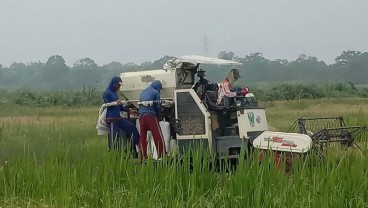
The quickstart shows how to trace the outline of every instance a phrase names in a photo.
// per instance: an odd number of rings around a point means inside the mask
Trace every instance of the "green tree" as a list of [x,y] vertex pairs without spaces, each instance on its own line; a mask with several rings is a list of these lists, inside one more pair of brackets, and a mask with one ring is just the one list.
[[69,84],[67,79],[65,79],[65,78],[69,71],[69,67],[65,64],[65,61],[62,56],[58,55],[52,55],[48,60],[45,65],[44,69],[43,78],[43,87],[41,88],[52,89],[64,89],[69,87]]
[[166,56],[163,57],[153,62],[150,68],[152,67],[152,69],[161,69],[166,62],[171,59],[172,59],[176,57],[166,55]]
[[112,70],[123,71],[124,67],[123,64],[122,64],[119,62],[114,61],[110,63],[102,66],[102,68],[108,70]]
[[231,52],[224,51],[220,51],[218,55],[218,58],[228,60],[234,60],[236,57],[234,53],[230,51]]
[[12,70],[22,70],[26,69],[27,65],[23,63],[19,63],[15,62],[14,63],[13,62],[9,68]]
[[354,56],[348,63],[345,67],[344,74],[345,72],[345,78],[349,80],[346,81],[352,81],[356,83],[363,84],[367,84],[368,82],[368,53],[364,52]]
[[19,74],[20,79],[22,80],[19,87],[32,88],[39,88],[41,75],[42,75],[45,65],[45,64],[39,61],[37,62],[33,62],[27,63],[25,70],[21,71],[23,72]]
[[326,70],[327,66],[323,61],[319,61],[316,57],[312,56],[308,56],[304,54],[301,54],[295,61],[291,61],[288,66],[288,68],[289,80],[292,81],[301,83],[305,83],[319,81],[326,81],[325,79],[329,78],[329,77],[331,73]]
[[81,70],[88,70],[97,69],[98,65],[94,62],[95,61],[89,58],[82,58],[84,59],[80,59],[75,62],[72,68],[72,69]]
[[27,64],[27,70],[32,71],[40,71],[44,69],[45,65],[46,64],[39,61],[37,62],[31,62]]
[[92,59],[88,58],[84,58],[76,61],[73,66],[71,71],[69,72],[68,79],[70,83],[70,86],[74,88],[81,88],[86,86],[90,87],[94,87],[99,84],[99,82],[101,79],[102,73],[104,73]]
[[19,72],[15,70],[11,70],[10,68],[3,68],[0,72],[0,86],[2,87],[11,88],[15,88],[19,87],[19,84],[21,81],[19,74],[20,74]]
[[269,61],[267,59],[263,57],[263,54],[259,52],[255,52],[245,56],[245,58],[241,59],[241,61],[246,63],[247,62],[255,62],[262,63],[260,62],[265,62]]
[[144,70],[151,69],[153,64],[154,63],[150,61],[146,61],[141,63],[141,68]]
[[46,79],[51,81],[60,79],[60,78],[65,76],[68,72],[69,71],[69,67],[65,64],[65,61],[62,56],[58,55],[54,55],[50,57],[46,63],[44,70],[45,71],[44,75]]
[[136,71],[139,67],[138,65],[132,62],[129,62],[123,65],[124,72],[125,71]]
[[263,57],[262,53],[256,52],[257,53],[252,53],[248,55],[247,54],[244,58],[240,58],[237,60],[244,64],[244,68],[240,70],[241,74],[243,73],[250,82],[263,82],[270,79],[274,79],[271,66],[272,64],[269,60]]
[[289,61],[285,59],[277,59],[273,62],[283,65],[288,65],[289,63]]
[[345,66],[354,58],[362,54],[361,52],[357,51],[353,51],[347,50],[349,51],[343,51],[341,55],[335,58],[336,65],[337,64],[341,66]]

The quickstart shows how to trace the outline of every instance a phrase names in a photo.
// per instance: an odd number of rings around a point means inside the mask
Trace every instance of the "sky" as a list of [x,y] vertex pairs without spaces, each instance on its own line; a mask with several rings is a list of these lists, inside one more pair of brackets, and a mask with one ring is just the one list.
[[166,55],[174,56],[191,55],[204,55],[216,57],[220,51],[231,51],[240,57],[259,51],[268,59],[281,59],[294,60],[301,54],[315,56],[329,64],[345,50],[368,51],[368,0],[230,0],[226,1],[214,0],[73,0],[0,0],[0,65],[7,66],[14,62],[46,62],[51,55],[61,55],[69,66],[81,58],[92,58],[99,66],[115,61],[123,63],[133,62],[139,64],[145,61],[154,61]]

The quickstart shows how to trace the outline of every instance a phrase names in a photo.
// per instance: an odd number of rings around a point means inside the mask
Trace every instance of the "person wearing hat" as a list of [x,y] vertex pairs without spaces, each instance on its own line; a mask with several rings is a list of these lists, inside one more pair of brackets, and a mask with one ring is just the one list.
[[160,93],[162,89],[162,85],[159,80],[155,80],[145,89],[140,93],[139,98],[139,102],[147,104],[140,104],[139,109],[139,115],[140,137],[139,144],[140,150],[141,160],[147,159],[147,132],[151,131],[158,155],[158,159],[162,158],[165,154],[165,144],[162,132],[159,124],[160,108]]
[[243,95],[247,94],[247,88],[245,88],[238,90],[234,90],[232,89],[233,85],[240,77],[239,71],[236,69],[231,69],[228,75],[219,85],[217,101],[217,105],[221,104],[225,96],[226,97],[234,97],[238,95]]
[[[115,141],[120,128],[125,132],[127,136],[133,137],[133,154],[137,154],[135,147],[139,141],[139,134],[137,129],[134,124],[130,121],[124,118],[120,115],[120,111],[124,111],[128,113],[134,113],[130,109],[123,106],[121,101],[117,93],[122,83],[121,77],[113,76],[109,85],[102,95],[104,103],[111,103],[115,102],[119,105],[115,105],[107,107],[106,117],[105,119],[108,126],[110,130],[110,135],[113,139],[110,141]],[[111,148],[111,144],[109,144],[109,148]]]
[[198,75],[199,79],[194,85],[192,88],[197,94],[202,101],[204,97],[204,95],[206,91],[211,89],[213,83],[212,83],[204,77],[205,77],[205,71],[202,69],[201,69],[197,72],[197,77]]

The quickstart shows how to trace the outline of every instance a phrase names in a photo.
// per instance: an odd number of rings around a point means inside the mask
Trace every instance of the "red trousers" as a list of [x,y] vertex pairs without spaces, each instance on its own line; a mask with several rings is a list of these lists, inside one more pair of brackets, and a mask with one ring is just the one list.
[[139,145],[140,149],[141,159],[146,159],[147,157],[147,131],[151,131],[158,155],[158,158],[161,158],[163,156],[165,149],[165,145],[163,137],[159,123],[157,117],[152,115],[146,115],[139,118],[140,128],[140,136]]
[[[281,171],[282,169],[283,162],[285,162],[285,173],[289,174],[292,170],[293,160],[293,153],[286,153],[283,155],[278,151],[274,151],[274,162],[278,170]],[[263,160],[263,156],[265,152],[266,151],[262,150],[259,153],[259,161],[261,161]]]

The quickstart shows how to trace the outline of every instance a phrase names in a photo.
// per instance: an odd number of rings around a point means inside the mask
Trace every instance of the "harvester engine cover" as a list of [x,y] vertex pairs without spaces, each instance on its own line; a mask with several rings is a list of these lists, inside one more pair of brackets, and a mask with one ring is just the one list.
[[264,131],[264,132],[254,139],[253,144],[254,147],[260,149],[279,151],[285,152],[304,153],[308,152],[312,147],[312,140],[310,136],[304,134],[292,133],[277,132],[269,131]]

